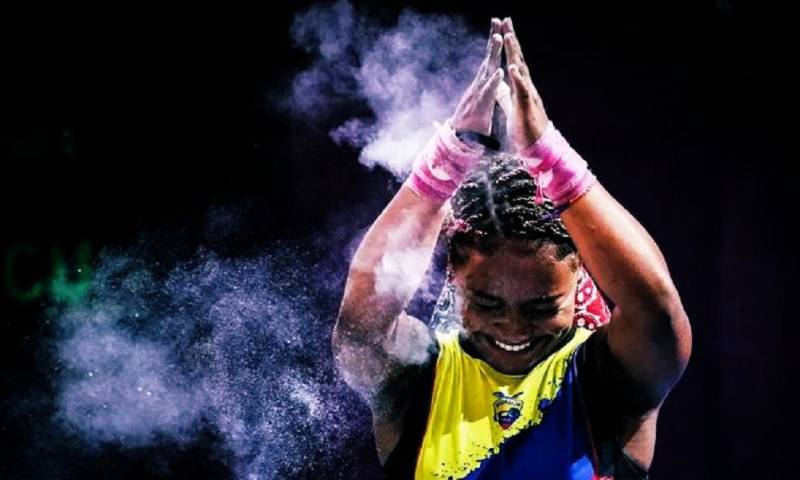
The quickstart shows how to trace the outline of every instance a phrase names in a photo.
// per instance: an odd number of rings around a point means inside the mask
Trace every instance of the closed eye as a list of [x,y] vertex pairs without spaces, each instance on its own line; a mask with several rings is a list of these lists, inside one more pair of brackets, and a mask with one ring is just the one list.
[[528,308],[523,311],[524,316],[536,319],[552,317],[559,313],[560,309],[558,306],[549,308],[539,309]]
[[502,305],[498,302],[481,302],[471,301],[470,306],[479,311],[488,312],[496,312],[502,310]]

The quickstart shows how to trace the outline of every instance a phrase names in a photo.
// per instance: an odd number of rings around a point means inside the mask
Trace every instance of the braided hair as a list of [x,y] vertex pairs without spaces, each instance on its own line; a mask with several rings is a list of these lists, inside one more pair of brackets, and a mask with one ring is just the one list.
[[484,254],[491,254],[499,248],[504,240],[517,240],[533,253],[546,244],[554,244],[556,259],[560,261],[577,250],[551,201],[545,198],[543,203],[537,204],[534,200],[538,186],[535,180],[524,168],[517,157],[505,152],[492,152],[481,159],[476,167],[466,178],[450,200],[452,211],[445,224],[444,232],[447,239],[447,250],[450,267],[454,270],[467,262],[469,251],[473,249]]

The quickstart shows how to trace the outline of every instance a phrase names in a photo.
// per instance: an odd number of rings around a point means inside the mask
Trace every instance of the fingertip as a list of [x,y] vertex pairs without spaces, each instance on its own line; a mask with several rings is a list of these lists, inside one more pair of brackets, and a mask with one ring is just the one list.
[[493,76],[492,81],[502,81],[503,77],[504,77],[504,73],[503,69],[498,67],[494,73]]
[[491,23],[490,30],[492,34],[498,33],[502,31],[502,24],[499,18],[493,17],[491,21]]

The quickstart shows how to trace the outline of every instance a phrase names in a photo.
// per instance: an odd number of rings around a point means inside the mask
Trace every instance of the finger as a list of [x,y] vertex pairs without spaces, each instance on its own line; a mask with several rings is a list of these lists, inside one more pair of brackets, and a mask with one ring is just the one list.
[[486,108],[492,105],[496,99],[497,95],[497,91],[502,82],[505,74],[501,68],[496,68],[496,69],[482,90],[479,99],[479,108]]
[[486,82],[494,71],[500,66],[501,60],[501,54],[503,42],[500,34],[493,34],[491,40],[490,49],[487,56],[481,64],[472,85],[475,86],[481,85]]
[[502,28],[502,21],[498,18],[492,18],[489,39],[487,45],[487,56],[481,64],[476,75],[470,87],[471,89],[482,88],[479,86],[490,78],[491,74],[500,66],[501,60],[501,54],[503,43],[501,34]]
[[523,52],[514,28],[512,19],[508,17],[501,22],[501,30],[506,46],[506,56],[507,64],[515,63],[524,64],[525,62]]
[[501,62],[501,53],[503,45],[503,37],[498,33],[494,33],[491,39],[491,46],[489,54],[487,61],[487,72],[493,72],[500,66]]
[[504,48],[506,56],[507,65],[518,64],[523,64],[524,62],[520,45],[517,37],[514,32],[508,32],[503,35],[504,43]]
[[532,93],[529,87],[530,83],[523,77],[518,65],[510,65],[508,69],[509,71],[510,81],[513,100],[522,108],[526,108],[529,106],[529,102],[532,96]]
[[502,23],[499,18],[492,18],[489,39],[488,38],[486,56],[477,75],[477,79],[485,80],[500,64],[500,53],[502,49],[502,37],[500,33],[502,29]]
[[527,66],[524,64],[514,67],[519,71],[514,74],[518,77],[526,92],[533,102],[541,105],[541,99],[539,95],[536,87],[532,80],[529,72]]
[[485,58],[481,63],[475,77],[471,83],[470,88],[474,89],[479,87],[480,84],[482,84],[487,74],[488,68],[488,58]]
[[491,35],[496,34],[500,34],[502,31],[502,22],[499,18],[493,17],[492,20],[491,27],[492,27],[491,31]]
[[501,23],[501,33],[504,34],[506,33],[513,32],[513,23],[510,17],[505,17]]
[[495,34],[500,34],[502,29],[502,21],[498,18],[492,18],[491,23],[490,32],[486,47],[487,53],[491,51],[493,43],[493,38]]

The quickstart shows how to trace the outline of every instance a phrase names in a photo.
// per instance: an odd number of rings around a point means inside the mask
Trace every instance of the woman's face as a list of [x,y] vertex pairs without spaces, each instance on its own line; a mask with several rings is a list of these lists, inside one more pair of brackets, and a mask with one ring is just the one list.
[[574,300],[579,274],[579,260],[574,253],[560,261],[556,260],[554,244],[546,244],[534,253],[525,250],[517,243],[508,240],[494,254],[484,255],[474,250],[470,251],[468,260],[454,272],[453,282],[456,288],[456,308],[460,309],[469,341],[481,358],[498,371],[507,374],[521,374],[529,371],[572,325],[575,307]]

